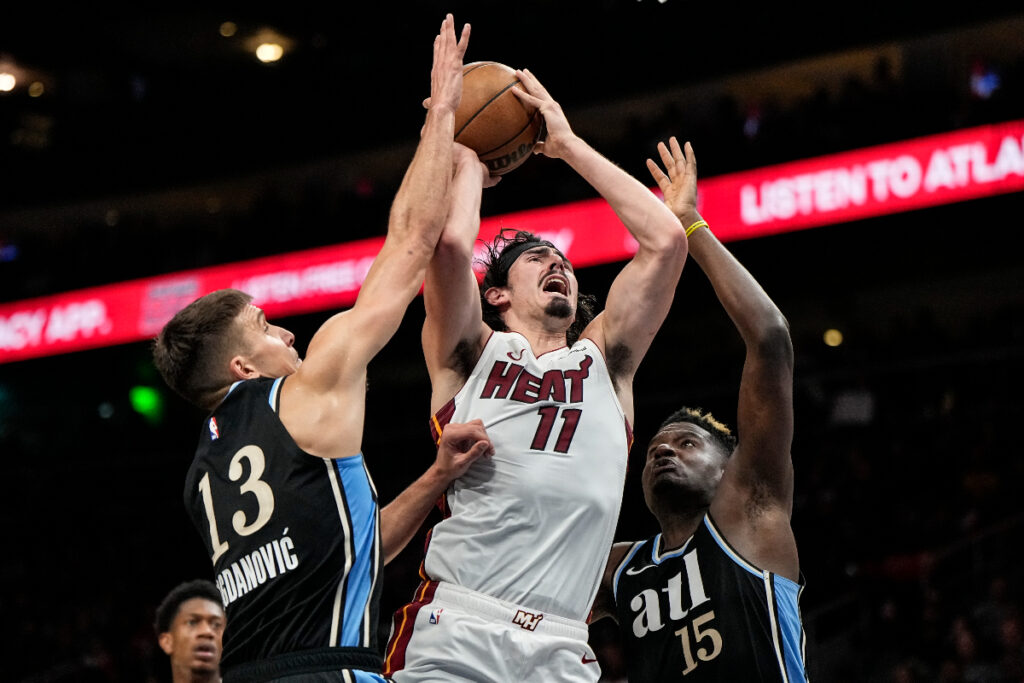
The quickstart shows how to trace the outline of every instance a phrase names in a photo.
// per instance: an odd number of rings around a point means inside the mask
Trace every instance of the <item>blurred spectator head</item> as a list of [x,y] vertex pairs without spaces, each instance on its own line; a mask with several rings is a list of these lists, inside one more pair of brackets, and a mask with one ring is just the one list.
[[206,678],[216,681],[219,677],[219,667],[222,649],[222,640],[226,619],[220,593],[212,582],[205,580],[194,580],[180,584],[168,594],[157,608],[154,627],[160,647],[169,656],[174,682]]

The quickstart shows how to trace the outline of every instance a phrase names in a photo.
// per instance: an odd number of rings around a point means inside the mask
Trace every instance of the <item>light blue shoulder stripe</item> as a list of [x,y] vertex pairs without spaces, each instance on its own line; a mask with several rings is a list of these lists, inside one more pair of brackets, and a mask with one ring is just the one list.
[[377,674],[358,670],[350,671],[354,683],[389,683],[388,679],[386,679]]
[[632,558],[638,551],[645,541],[636,541],[619,564],[614,574],[612,587],[613,595],[613,599],[617,600],[617,591],[619,580],[621,573]]
[[784,577],[773,575],[776,583],[774,594],[778,611],[779,631],[781,635],[786,679],[789,683],[806,683],[805,650],[806,639],[800,615],[799,602],[802,586]]
[[268,396],[268,400],[271,410],[276,412],[276,401],[279,390],[284,377],[280,377],[275,380],[271,388]]
[[725,554],[729,556],[735,563],[747,571],[759,577],[763,577],[765,572],[748,562],[734,551],[724,539],[708,515],[705,515],[703,522],[711,534],[713,538]]
[[799,612],[799,599],[802,588],[800,584],[788,578],[756,567],[734,552],[716,527],[710,516],[706,515],[703,522],[718,545],[736,564],[750,573],[762,579],[768,601],[767,607],[773,621],[777,620],[772,629],[776,653],[785,683],[806,682],[804,659],[804,649],[805,637]]
[[374,570],[377,560],[377,505],[363,457],[361,453],[355,456],[333,460],[334,466],[340,478],[348,510],[351,529],[351,549],[354,554],[350,559],[350,568],[346,579],[345,602],[340,638],[335,645],[352,647],[367,646],[370,641],[368,622],[374,583]]

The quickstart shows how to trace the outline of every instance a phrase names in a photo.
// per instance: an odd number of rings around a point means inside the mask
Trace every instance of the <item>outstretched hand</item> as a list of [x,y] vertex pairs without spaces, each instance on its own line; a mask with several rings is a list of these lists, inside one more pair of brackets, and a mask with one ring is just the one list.
[[700,218],[697,214],[697,172],[695,155],[689,142],[681,149],[676,138],[672,136],[667,147],[664,142],[658,142],[658,149],[665,171],[660,168],[656,162],[649,158],[645,161],[653,178],[663,193],[665,203],[682,222],[687,223]]
[[528,69],[516,70],[516,75],[523,87],[519,88],[513,87],[512,92],[524,103],[539,110],[544,119],[546,136],[534,146],[534,154],[542,154],[551,158],[562,158],[567,145],[575,136],[561,107],[553,98],[535,76]]
[[429,100],[433,107],[446,108],[453,112],[457,109],[461,100],[463,85],[462,69],[464,56],[467,48],[470,32],[470,24],[464,24],[460,39],[456,39],[453,16],[449,13],[442,23],[440,31],[434,41],[433,64],[431,74],[431,94]]
[[443,430],[438,449],[435,465],[449,482],[461,476],[480,457],[493,455],[494,449],[481,420],[476,419],[466,423],[448,423]]

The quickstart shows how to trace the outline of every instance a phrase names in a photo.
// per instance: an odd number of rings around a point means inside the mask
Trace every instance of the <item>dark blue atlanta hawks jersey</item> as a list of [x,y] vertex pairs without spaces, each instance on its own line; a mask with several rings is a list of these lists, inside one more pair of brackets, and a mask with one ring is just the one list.
[[740,681],[747,683],[805,683],[804,638],[798,604],[803,585],[753,566],[728,545],[707,515],[684,547],[665,552],[661,535],[634,544],[616,570],[613,584],[618,622],[628,663],[628,676],[631,683],[703,682]]
[[260,379],[238,382],[203,425],[195,458],[188,472],[184,494],[185,505],[210,554],[227,613],[222,664],[226,674],[236,665],[302,652],[326,651],[337,669],[341,652],[355,654],[352,668],[376,668],[363,660],[371,652],[379,665],[376,641],[382,566],[377,496],[361,454],[334,461],[304,453],[294,442],[277,415],[282,379]]

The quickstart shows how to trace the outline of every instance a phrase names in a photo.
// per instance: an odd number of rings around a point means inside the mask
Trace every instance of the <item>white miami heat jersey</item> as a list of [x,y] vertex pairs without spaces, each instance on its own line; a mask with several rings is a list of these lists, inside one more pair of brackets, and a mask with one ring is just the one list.
[[492,458],[481,458],[445,492],[445,518],[432,529],[423,567],[428,580],[445,581],[535,610],[581,621],[587,618],[603,572],[617,522],[632,437],[601,352],[594,342],[585,338],[572,345],[535,357],[526,338],[517,333],[493,333],[466,384],[436,416],[434,427],[481,418],[496,449]]

